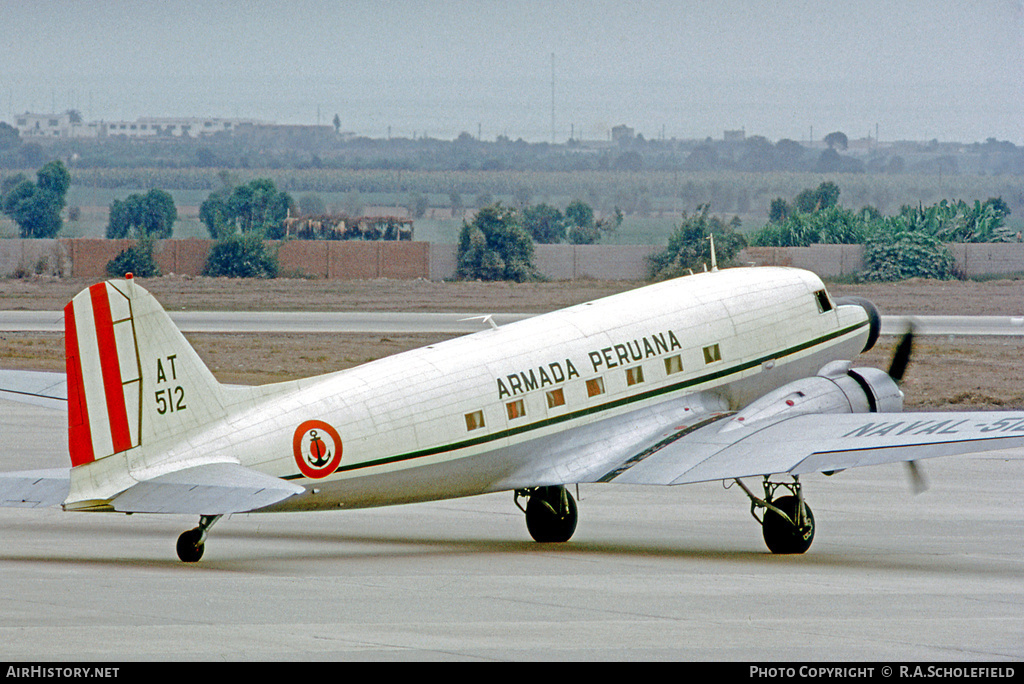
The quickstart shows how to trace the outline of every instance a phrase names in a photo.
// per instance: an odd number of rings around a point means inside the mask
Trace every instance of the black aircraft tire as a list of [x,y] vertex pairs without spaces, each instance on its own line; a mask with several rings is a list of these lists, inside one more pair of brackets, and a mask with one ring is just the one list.
[[[528,530],[535,541],[543,543],[558,543],[568,541],[576,529],[578,515],[576,503],[570,493],[559,486],[540,488],[531,495],[526,505],[526,521]],[[563,491],[565,496],[565,511],[562,502]]]
[[202,557],[206,546],[200,540],[202,532],[199,528],[195,528],[182,533],[177,540],[177,554],[180,560],[187,563],[191,563],[198,562]]
[[[804,524],[802,528],[797,528],[770,509],[765,510],[762,528],[764,540],[770,551],[775,554],[801,554],[807,551],[813,541],[814,531],[814,519],[810,508],[805,502],[804,507]],[[786,496],[773,501],[772,504],[787,514],[791,519],[795,520],[797,508],[799,501],[796,496]]]

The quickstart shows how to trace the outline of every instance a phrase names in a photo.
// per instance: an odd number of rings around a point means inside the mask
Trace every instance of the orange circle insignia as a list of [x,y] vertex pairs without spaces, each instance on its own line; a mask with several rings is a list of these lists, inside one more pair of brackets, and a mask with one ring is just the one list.
[[338,433],[331,425],[319,420],[309,420],[302,423],[296,428],[293,438],[293,454],[299,469],[306,477],[316,479],[325,477],[333,473],[340,463],[342,454],[342,442]]

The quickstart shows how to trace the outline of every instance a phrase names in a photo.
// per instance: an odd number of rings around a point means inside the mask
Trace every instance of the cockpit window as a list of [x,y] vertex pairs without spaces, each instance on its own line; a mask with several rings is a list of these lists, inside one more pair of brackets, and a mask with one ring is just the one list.
[[821,314],[832,310],[833,306],[826,291],[823,289],[815,292],[814,294],[818,309]]

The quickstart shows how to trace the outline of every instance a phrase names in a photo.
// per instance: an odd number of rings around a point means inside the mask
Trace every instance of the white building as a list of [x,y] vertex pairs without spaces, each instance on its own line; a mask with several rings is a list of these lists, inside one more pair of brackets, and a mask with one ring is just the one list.
[[101,127],[97,122],[87,123],[81,122],[77,116],[73,118],[70,112],[66,112],[54,114],[44,113],[26,113],[15,116],[15,127],[19,132],[20,137],[24,139],[41,138],[96,138],[100,133]]
[[111,136],[123,136],[132,138],[179,137],[202,137],[221,132],[232,132],[238,127],[244,125],[250,126],[265,125],[266,122],[254,119],[232,118],[156,117],[140,118],[135,121],[97,121],[89,122],[73,121],[71,113],[45,114],[27,112],[15,117],[15,126],[23,139],[44,138],[95,138]]

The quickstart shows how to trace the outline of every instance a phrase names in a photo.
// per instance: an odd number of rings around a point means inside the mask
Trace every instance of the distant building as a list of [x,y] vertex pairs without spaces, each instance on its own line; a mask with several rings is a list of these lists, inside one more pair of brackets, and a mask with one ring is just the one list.
[[135,121],[100,121],[86,122],[76,121],[77,117],[68,112],[57,114],[26,113],[15,117],[15,126],[23,139],[44,138],[98,138],[110,136],[122,136],[132,138],[178,137],[202,137],[224,132],[232,133],[240,126],[258,126],[267,124],[256,119],[236,118],[229,119],[184,117],[140,118]]
[[634,128],[623,125],[612,127],[611,132],[612,140],[616,142],[624,140],[628,141],[633,139],[635,135]]
[[98,123],[83,123],[77,115],[70,112],[65,112],[57,114],[27,112],[15,117],[15,127],[19,132],[20,137],[25,139],[38,138],[93,138],[98,137],[100,129]]
[[723,138],[724,142],[743,142],[745,139],[745,129],[738,130],[728,130],[724,131]]

